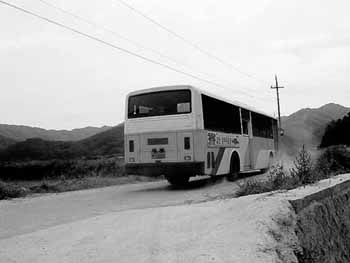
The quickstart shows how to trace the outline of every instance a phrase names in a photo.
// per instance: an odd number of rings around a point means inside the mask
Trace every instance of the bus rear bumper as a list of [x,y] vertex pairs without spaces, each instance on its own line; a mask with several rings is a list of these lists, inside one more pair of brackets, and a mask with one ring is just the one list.
[[187,174],[191,176],[199,175],[204,174],[204,162],[165,162],[163,163],[127,163],[125,166],[125,170],[126,174],[131,174],[148,176],[152,176],[167,175],[176,173]]

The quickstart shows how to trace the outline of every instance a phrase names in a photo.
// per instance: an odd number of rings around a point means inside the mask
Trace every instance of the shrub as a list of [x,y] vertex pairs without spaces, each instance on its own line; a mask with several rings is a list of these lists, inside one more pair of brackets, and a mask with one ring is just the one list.
[[348,146],[342,145],[336,146],[331,146],[326,149],[320,156],[317,161],[315,169],[317,173],[325,178],[334,175],[342,173],[349,172],[350,170],[350,151]]
[[254,194],[278,190],[287,190],[299,187],[299,186],[313,183],[322,179],[328,178],[336,174],[348,172],[350,171],[350,148],[346,146],[331,146],[324,151],[317,160],[315,167],[312,162],[311,156],[303,145],[294,161],[295,168],[290,169],[290,175],[287,175],[282,166],[277,164],[271,167],[269,174],[268,179],[264,181],[253,180],[249,180],[240,185],[237,194],[239,196]]
[[272,191],[271,186],[272,185],[268,182],[263,182],[255,180],[248,180],[241,184],[240,183],[239,188],[236,194],[238,195],[236,196],[242,196],[256,194]]
[[0,181],[0,200],[3,199],[7,199],[11,198],[22,197],[26,195],[27,193],[26,189],[22,187],[16,186],[17,185],[7,183]]
[[350,148],[345,146],[331,146],[324,151],[317,160],[314,167],[312,162],[311,157],[303,145],[294,162],[295,167],[290,170],[290,175],[287,175],[282,166],[277,164],[271,167],[269,174],[268,179],[264,181],[253,180],[249,180],[240,185],[237,194],[239,196],[254,194],[278,190],[287,190],[296,188],[302,185],[310,184],[315,182],[332,176],[341,173],[350,172]]
[[287,190],[295,188],[301,185],[301,184],[297,177],[292,177],[287,175],[284,170],[282,165],[277,164],[271,167],[267,180],[260,180],[262,181],[254,180],[249,180],[244,182],[243,184],[239,185],[239,189],[237,192],[237,196],[242,196],[247,195],[256,194],[278,190]]
[[310,153],[306,150],[304,144],[302,148],[299,152],[294,161],[294,164],[295,168],[290,169],[290,173],[292,177],[301,182],[302,185],[312,183],[315,181],[313,170],[313,166]]
[[9,162],[0,162],[0,179],[5,181],[22,180],[36,180],[64,178],[69,179],[86,177],[91,176],[125,176],[123,159],[118,158],[118,156],[101,156],[93,159],[83,159],[61,160],[36,161],[18,162],[13,161]]
[[275,164],[277,165],[272,166],[269,171],[269,178],[272,184],[274,189],[281,187],[286,179],[286,175],[283,169],[283,166],[279,164]]

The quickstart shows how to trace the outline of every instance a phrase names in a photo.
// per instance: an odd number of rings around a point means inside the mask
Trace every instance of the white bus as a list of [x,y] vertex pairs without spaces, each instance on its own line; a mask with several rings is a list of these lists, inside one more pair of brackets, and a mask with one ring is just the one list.
[[171,185],[179,185],[187,183],[190,177],[198,175],[209,175],[213,176],[226,174],[235,179],[240,172],[263,170],[268,168],[276,151],[277,120],[272,116],[252,108],[241,103],[222,98],[191,86],[175,86],[159,87],[132,92],[126,97],[125,140],[125,165],[127,174],[158,175],[164,175]]

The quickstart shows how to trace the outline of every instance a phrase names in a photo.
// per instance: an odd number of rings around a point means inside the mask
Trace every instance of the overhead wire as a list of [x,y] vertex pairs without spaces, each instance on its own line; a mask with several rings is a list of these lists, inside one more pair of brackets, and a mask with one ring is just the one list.
[[145,13],[123,0],[112,0],[118,2],[139,15],[153,24],[160,28],[164,30],[175,37],[181,40],[188,45],[197,50],[201,53],[207,56],[225,66],[249,78],[254,79],[254,80],[265,84],[266,86],[266,82],[249,73],[247,73],[241,70],[236,66],[215,55],[214,54],[199,46],[198,44],[187,39],[180,34],[159,22]]
[[[79,35],[98,42],[105,45],[138,58],[153,64],[157,65],[186,76],[206,83],[226,90],[228,88],[223,85],[214,81],[212,81],[184,71],[168,65],[147,57],[136,53],[125,48],[121,47],[97,37],[81,31],[72,27],[56,21],[19,6],[6,1],[0,0],[0,4],[2,4],[35,17],[42,20],[75,33]],[[255,97],[247,93],[247,96],[254,98]]]
[[[147,50],[159,56],[168,60],[169,61],[171,61],[177,65],[182,67],[186,67],[187,69],[194,70],[189,66],[185,64],[187,63],[182,62],[159,51],[155,49],[148,47],[137,42],[136,41],[124,36],[121,34],[105,26],[99,24],[91,20],[84,17],[73,12],[56,5],[50,2],[43,0],[36,0],[65,14],[90,25],[94,27],[99,28],[117,37],[134,45],[135,46],[145,50]],[[244,91],[240,91],[243,93],[250,96],[262,99],[268,98],[268,96],[260,94],[258,95],[251,95]],[[216,78],[216,77],[206,72],[195,70],[204,75],[205,75],[210,78]],[[230,85],[234,85],[235,84],[229,83]]]
[[[267,84],[268,83],[264,81],[260,79],[259,79],[252,74],[247,73],[239,69],[239,68],[217,56],[210,52],[205,49],[202,48],[197,44],[187,39],[178,33],[168,27],[165,26],[153,18],[136,8],[130,4],[123,0],[114,0],[114,2],[118,2],[150,22],[164,30],[173,36],[181,40],[187,44],[188,45],[197,50],[201,53],[216,61],[225,66],[230,68],[247,77],[255,80],[261,83]],[[246,87],[246,89],[248,89],[252,92],[260,92],[264,91],[268,95],[268,91],[263,90],[254,88],[250,87]],[[270,96],[267,95],[263,95],[259,95],[266,98]]]
[[161,52],[149,47],[147,47],[127,37],[126,37],[119,33],[109,28],[99,24],[93,21],[68,10],[60,7],[49,2],[44,0],[36,0],[44,4],[60,11],[66,14],[75,18],[75,19],[80,20],[88,24],[97,28],[100,28],[109,33],[138,47],[142,49],[144,49],[156,54],[161,57],[179,64],[180,62],[173,58],[164,54]]

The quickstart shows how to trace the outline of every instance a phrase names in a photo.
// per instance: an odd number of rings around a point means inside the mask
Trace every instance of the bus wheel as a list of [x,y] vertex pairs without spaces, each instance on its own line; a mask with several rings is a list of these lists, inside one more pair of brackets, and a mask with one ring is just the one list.
[[238,179],[240,168],[240,162],[238,154],[235,152],[234,152],[231,157],[230,166],[230,170],[227,178],[229,181],[233,181],[237,179]]
[[165,177],[170,184],[174,186],[184,186],[188,184],[190,176],[186,175],[179,176],[173,175],[166,175]]

